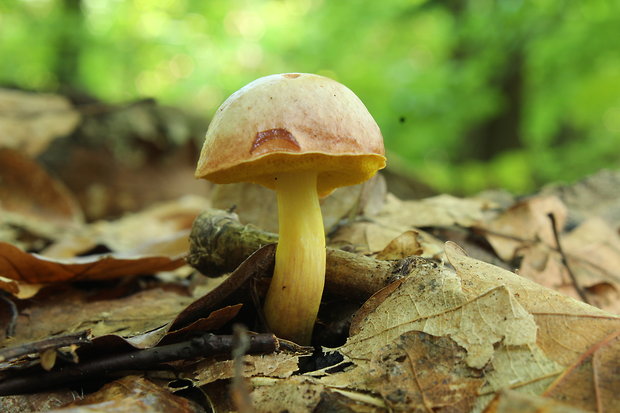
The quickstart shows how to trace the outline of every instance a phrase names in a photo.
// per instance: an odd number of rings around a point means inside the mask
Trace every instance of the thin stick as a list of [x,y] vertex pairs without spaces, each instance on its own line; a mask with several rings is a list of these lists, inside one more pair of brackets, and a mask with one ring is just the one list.
[[547,214],[551,222],[554,236],[557,246],[558,251],[561,257],[562,263],[565,267],[567,271],[575,289],[584,303],[591,304],[588,299],[585,292],[578,282],[574,273],[573,272],[565,254],[560,241],[559,232],[557,228],[555,216],[552,212]]
[[88,331],[83,331],[54,337],[35,342],[27,343],[7,348],[0,350],[0,362],[11,360],[30,354],[42,353],[43,352],[52,349],[56,349],[72,345],[82,345],[90,343],[88,336]]
[[[81,383],[89,379],[106,377],[112,373],[130,370],[142,370],[162,368],[162,363],[199,357],[230,353],[234,347],[233,336],[206,334],[184,342],[114,355],[63,367],[48,373],[38,371],[29,375],[10,378],[0,382],[0,396],[35,392],[75,383]],[[249,347],[246,353],[269,353],[279,349],[279,341],[273,334],[257,334],[249,336]]]

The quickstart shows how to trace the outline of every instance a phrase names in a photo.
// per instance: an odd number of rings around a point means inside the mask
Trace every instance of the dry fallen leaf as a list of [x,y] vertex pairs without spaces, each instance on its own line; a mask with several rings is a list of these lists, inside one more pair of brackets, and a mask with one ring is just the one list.
[[32,244],[24,242],[24,238],[16,228],[21,228],[28,232],[47,239],[57,239],[59,235],[70,229],[78,227],[82,222],[82,213],[77,203],[67,188],[59,181],[53,178],[37,163],[21,153],[7,148],[0,148],[0,211],[2,218],[0,225],[0,241],[21,242],[28,248]]
[[76,400],[80,396],[77,391],[65,390],[42,392],[23,395],[6,396],[0,397],[0,411],[5,412],[46,412],[51,411]]
[[542,189],[541,195],[550,195],[555,196],[562,200],[567,206],[569,210],[569,215],[572,221],[579,223],[591,217],[596,217],[601,218],[607,222],[615,229],[620,228],[620,198],[618,195],[618,189],[620,186],[620,170],[602,170],[577,182],[567,185],[552,185]]
[[575,413],[585,413],[586,411],[573,406],[558,402],[552,399],[526,394],[512,390],[502,390],[497,395],[484,411],[484,413]]
[[179,294],[175,291],[169,291],[157,288],[143,291],[122,298],[93,300],[87,293],[68,288],[42,297],[37,296],[37,300],[27,305],[20,312],[13,337],[4,341],[3,346],[7,347],[40,340],[59,334],[90,330],[93,337],[113,334],[123,337],[131,337],[155,330],[169,323],[181,311],[194,300],[191,296]]
[[545,391],[544,395],[576,407],[592,411],[620,411],[620,399],[617,393],[620,388],[620,358],[620,328],[599,342],[593,344],[591,348],[584,352],[578,361],[571,366]]
[[79,113],[72,106],[68,99],[61,96],[42,93],[35,93],[5,89],[0,89],[0,134],[2,138],[1,146],[11,148],[33,157],[44,151],[53,139],[70,134],[77,126],[81,118]]
[[96,255],[61,260],[49,258],[36,254],[24,252],[11,244],[0,242],[0,276],[5,284],[9,283],[8,292],[18,289],[17,296],[21,298],[27,298],[26,293],[31,294],[31,290],[22,287],[29,284],[33,284],[39,287],[43,284],[67,282],[67,281],[106,280],[143,274],[150,274],[160,271],[172,270],[184,265],[184,260],[180,258],[174,259],[164,256],[127,256],[120,253]]
[[128,376],[107,384],[98,391],[50,412],[59,413],[113,412],[137,412],[154,413],[161,412],[198,413],[204,410],[200,407],[186,398],[174,395],[167,390],[139,376]]
[[465,350],[448,338],[434,337],[420,332],[410,332],[404,334],[374,355],[369,367],[370,386],[380,393],[387,406],[393,411],[421,412],[470,411],[474,404],[476,396],[484,381],[482,372],[465,365]]
[[434,197],[413,201],[402,201],[393,196],[388,196],[385,206],[378,214],[372,217],[377,222],[403,231],[412,227],[442,227],[453,226],[470,227],[482,220],[484,216],[484,212],[494,207],[491,202],[481,199],[469,198],[457,198],[450,195],[440,195]]
[[519,202],[509,208],[492,221],[480,225],[486,232],[486,237],[500,258],[507,262],[512,261],[519,253],[521,249],[534,243],[541,242],[551,247],[557,247],[554,236],[552,222],[548,215],[553,214],[555,218],[557,228],[562,229],[566,221],[567,211],[563,203],[557,198],[548,196],[544,197],[537,196]]
[[[243,366],[242,377],[254,377],[261,376],[277,378],[285,378],[290,377],[300,369],[298,365],[301,354],[296,354],[284,352],[260,355],[249,355],[243,356]],[[184,370],[181,377],[193,380],[195,386],[200,386],[224,379],[231,379],[234,375],[234,364],[233,360],[219,360],[216,358],[208,358]]]
[[284,379],[255,377],[250,380],[253,390],[251,394],[254,408],[257,412],[263,412],[267,413],[286,410],[293,412],[335,411],[358,412],[388,412],[386,406],[381,398],[353,390],[346,390],[335,387],[328,386],[311,377],[303,376],[294,376]]
[[443,242],[426,232],[419,229],[412,229],[404,232],[372,222],[354,222],[338,229],[336,233],[330,237],[330,244],[336,246],[353,246],[356,252],[370,255],[375,254],[375,258],[382,260],[393,260],[415,255],[427,258],[441,258],[443,253]]
[[[396,407],[404,411],[413,408],[435,407],[433,400],[445,400],[431,392],[438,392],[442,397],[452,395],[451,403],[471,403],[465,399],[459,399],[450,385],[466,378],[483,380],[472,403],[474,410],[481,410],[499,390],[509,387],[530,394],[540,394],[588,349],[620,327],[620,318],[569,298],[495,266],[467,257],[455,244],[447,243],[446,254],[456,271],[440,266],[425,275],[402,280],[386,288],[386,293],[379,292],[376,299],[370,299],[353,321],[350,339],[338,349],[353,366],[341,373],[335,373],[321,378],[321,384],[389,393],[405,386],[390,387],[390,381],[376,378],[392,374],[401,369],[400,378],[432,376],[443,370],[451,380],[438,380],[438,387],[430,386],[431,393],[427,394],[419,388],[410,396],[403,395]],[[462,364],[437,361],[424,364],[424,356],[408,356],[421,349],[420,345],[410,346],[404,344],[413,332],[424,333],[444,340],[442,345],[433,346],[450,360],[450,354],[461,354]],[[401,362],[386,372],[387,367],[375,360],[386,352],[395,351],[402,355],[382,359]],[[408,358],[418,361],[416,370],[404,361]],[[608,372],[604,377],[607,382],[613,380]]]
[[206,198],[195,196],[186,196],[157,204],[136,213],[130,213],[116,220],[108,221],[98,221],[67,233],[50,246],[41,252],[44,256],[58,258],[70,258],[90,250],[96,246],[103,246],[112,251],[140,255],[165,255],[171,258],[177,258],[187,252],[189,248],[188,239],[189,231],[196,216],[208,206],[209,202]]
[[[487,238],[499,256],[509,262],[520,256],[521,260],[519,274],[575,298],[580,298],[577,288],[586,288],[591,303],[606,310],[614,312],[620,311],[620,306],[616,298],[620,296],[620,234],[606,222],[599,218],[588,218],[569,232],[561,232],[567,215],[566,207],[555,197],[537,196],[521,202],[510,208],[493,221],[483,225]],[[559,235],[562,251],[558,248],[553,231],[553,223],[548,214],[554,214]],[[577,281],[577,287],[570,276],[571,271]]]

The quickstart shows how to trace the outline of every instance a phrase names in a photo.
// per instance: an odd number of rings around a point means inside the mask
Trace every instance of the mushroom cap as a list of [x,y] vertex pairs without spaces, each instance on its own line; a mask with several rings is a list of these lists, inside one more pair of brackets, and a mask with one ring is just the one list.
[[360,99],[347,87],[329,78],[313,74],[292,73],[271,75],[257,79],[231,95],[218,109],[209,126],[195,174],[196,178],[204,178],[216,183],[253,182],[274,189],[276,174],[299,170],[318,170],[317,189],[320,196],[326,196],[337,187],[358,184],[368,179],[385,166],[383,139],[378,126]]

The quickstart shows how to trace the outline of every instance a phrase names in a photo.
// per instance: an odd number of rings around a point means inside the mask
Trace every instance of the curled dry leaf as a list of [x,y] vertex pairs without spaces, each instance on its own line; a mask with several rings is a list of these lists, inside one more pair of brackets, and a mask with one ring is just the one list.
[[358,252],[368,254],[376,254],[375,258],[383,260],[391,260],[400,259],[414,255],[429,258],[437,258],[443,255],[443,243],[428,233],[416,228],[404,232],[400,230],[373,222],[355,222],[340,228],[330,239],[331,243],[335,245],[352,245]]
[[[174,259],[163,256],[127,256],[121,253],[97,255],[67,259],[53,259],[32,253],[28,253],[10,244],[0,242],[0,275],[5,283],[11,284],[7,291],[11,292],[15,287],[19,288],[19,284],[10,282],[9,280],[25,284],[45,284],[72,281],[97,280],[107,280],[121,277],[156,273],[154,272],[173,270],[185,264],[182,258]],[[17,296],[24,299],[23,295],[18,291]]]
[[75,129],[81,118],[79,112],[74,109],[66,98],[58,95],[39,93],[34,93],[5,89],[0,89],[0,134],[3,138],[2,146],[14,149],[29,156],[34,157],[46,149],[55,138],[68,135]]

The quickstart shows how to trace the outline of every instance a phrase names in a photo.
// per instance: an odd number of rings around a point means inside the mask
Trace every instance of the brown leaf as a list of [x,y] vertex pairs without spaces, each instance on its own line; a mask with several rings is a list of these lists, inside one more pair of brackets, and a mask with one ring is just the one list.
[[436,271],[423,277],[408,278],[389,294],[363,321],[363,325],[356,334],[350,337],[340,351],[352,360],[364,360],[369,359],[378,346],[391,342],[402,334],[409,331],[420,331],[438,336],[448,335],[467,351],[467,362],[471,367],[482,368],[493,356],[495,344],[502,342],[511,346],[535,344],[536,328],[533,318],[516,303],[508,290],[500,286],[487,290],[479,291],[476,296],[468,299],[461,289],[460,281],[457,276],[446,268],[439,267]]
[[616,228],[620,227],[620,198],[618,195],[618,189],[620,186],[620,170],[602,170],[575,183],[567,185],[553,185],[545,188],[540,192],[544,195],[550,195],[559,197],[567,206],[572,220],[579,223],[591,217],[596,217],[601,218]]
[[143,412],[154,413],[161,412],[198,413],[204,410],[185,398],[174,395],[167,390],[139,376],[126,376],[126,377],[105,385],[100,390],[87,396],[82,399],[69,404],[60,409],[52,410],[56,413],[77,413],[99,411],[111,412],[115,411],[122,412]]
[[153,289],[142,291],[126,297],[107,300],[94,300],[84,292],[74,290],[67,286],[62,290],[42,296],[24,305],[17,322],[14,337],[4,342],[4,346],[12,346],[44,339],[59,334],[90,330],[93,337],[113,334],[123,337],[131,337],[155,330],[167,324],[184,308],[192,301],[191,297],[172,291]]
[[371,387],[380,393],[391,411],[422,412],[434,411],[441,412],[461,412],[470,411],[474,404],[479,390],[484,382],[481,372],[470,368],[464,364],[465,351],[448,338],[438,338],[416,332],[410,332],[403,335],[376,354],[370,364]]
[[348,412],[384,412],[388,411],[383,401],[379,398],[362,392],[327,386],[308,376],[293,376],[285,379],[279,379],[255,377],[250,381],[254,388],[251,394],[256,412],[279,412],[285,410],[293,412],[310,412],[333,411],[334,407],[339,407]]
[[563,366],[571,365],[590,347],[620,327],[620,318],[601,310],[544,287],[516,274],[466,256],[454,243],[446,243],[446,252],[451,264],[455,267],[464,287],[463,291],[469,296],[475,297],[478,292],[494,288],[499,284],[511,291],[516,301],[534,317],[538,330],[536,341],[546,356]]
[[45,150],[52,140],[58,137],[67,135],[72,132],[80,121],[80,114],[74,109],[66,98],[56,95],[40,93],[34,93],[5,89],[0,89],[0,134],[3,138],[2,146],[11,148],[33,157]]
[[[261,355],[247,355],[243,356],[243,366],[242,377],[269,377],[284,378],[289,377],[300,369],[298,365],[301,355],[284,352]],[[234,364],[233,360],[220,360],[211,358],[200,362],[185,370],[184,375],[192,378],[197,386],[201,386],[218,380],[229,379],[234,376]]]
[[[405,388],[403,384],[391,386],[388,380],[370,380],[380,367],[373,361],[386,345],[398,348],[401,334],[425,333],[457,344],[462,350],[463,365],[471,370],[483,368],[480,378],[484,381],[473,404],[475,410],[482,409],[499,389],[508,387],[535,394],[542,394],[552,381],[592,345],[620,327],[620,319],[595,308],[571,299],[500,268],[468,257],[454,243],[446,243],[446,254],[457,273],[445,267],[430,270],[422,277],[406,278],[386,288],[387,293],[374,295],[370,305],[354,321],[351,335],[346,344],[338,349],[354,365],[350,370],[321,378],[322,384],[390,393]],[[448,392],[450,387],[439,383],[436,392]],[[404,397],[400,401],[406,405],[411,399]]]
[[555,197],[543,196],[537,196],[519,202],[505,211],[495,219],[480,226],[486,230],[486,237],[500,258],[508,262],[512,261],[519,253],[520,249],[532,243],[542,242],[548,246],[556,248],[556,244],[551,221],[547,214],[553,214],[558,228],[563,228],[566,221],[567,211],[563,203]]
[[184,264],[183,259],[172,259],[167,257],[155,256],[150,257],[128,256],[119,253],[98,255],[63,260],[48,258],[39,255],[25,252],[7,243],[0,242],[0,275],[5,278],[30,284],[53,283],[70,281],[97,280],[112,279],[130,275],[150,274],[159,271],[165,271],[177,268]]
[[175,318],[172,328],[175,329],[185,326],[192,322],[209,313],[225,303],[230,303],[231,297],[239,297],[238,301],[241,301],[241,297],[243,293],[248,287],[249,282],[254,278],[265,277],[273,265],[275,257],[275,244],[269,244],[256,251],[245,260],[218,286],[206,294],[195,301],[186,308]]
[[371,222],[357,221],[341,227],[330,237],[330,244],[337,245],[353,246],[355,251],[360,253],[369,254],[377,253],[386,247],[389,243],[403,232],[402,230],[389,227]]
[[443,243],[428,233],[416,228],[405,232],[401,230],[371,222],[354,222],[340,228],[330,239],[330,244],[353,246],[356,252],[367,254],[377,254],[375,258],[385,260],[401,259],[412,255],[416,255],[428,258],[440,258],[443,253]]
[[[185,340],[191,337],[191,333],[200,332],[212,331],[221,327],[234,318],[239,312],[244,304],[235,304],[237,305],[228,306],[212,311],[207,317],[201,318],[184,327],[177,330],[169,331],[163,338],[160,343],[163,344],[169,344]],[[174,320],[169,325],[174,326],[175,322]],[[177,315],[176,321],[179,317]]]
[[421,256],[424,250],[420,239],[421,237],[419,232],[412,230],[408,230],[394,239],[382,250],[376,255],[376,259],[385,260],[396,260],[405,258],[414,255]]
[[558,222],[557,226],[561,231],[566,215],[566,209],[557,198],[538,196],[519,203],[506,211],[497,219],[486,225],[487,238],[499,256],[505,260],[510,261],[517,257],[522,257],[519,274],[575,298],[580,297],[570,276],[566,261],[581,288],[588,288],[605,283],[615,291],[604,290],[605,295],[598,297],[593,293],[597,290],[590,290],[592,302],[602,308],[609,310],[619,309],[617,302],[608,298],[617,295],[620,289],[620,236],[608,223],[599,218],[590,218],[568,233],[560,233],[560,240],[564,256],[560,254],[553,232],[552,222],[547,215],[552,213]]
[[600,412],[615,411],[620,410],[620,398],[618,394],[620,387],[620,330],[617,330],[584,352],[579,359],[564,372],[547,390],[544,395],[568,404],[587,410]]
[[6,396],[0,397],[0,411],[5,412],[47,412],[60,407],[75,400],[80,397],[77,391],[64,390],[66,391],[58,390],[60,391],[41,392],[33,394]]
[[441,227],[457,225],[464,227],[470,227],[482,220],[484,211],[494,206],[490,202],[480,199],[468,199],[458,198],[448,195],[441,195],[433,197],[414,201],[401,201],[393,196],[389,196],[383,210],[372,218],[381,224],[396,228],[402,231],[411,227]]
[[586,411],[573,406],[558,402],[552,399],[542,397],[523,393],[512,390],[504,390],[497,394],[497,395],[484,411],[484,413],[575,413],[585,413]]
[[88,251],[97,245],[106,247],[112,251],[138,255],[164,255],[172,258],[176,258],[187,253],[189,246],[188,237],[193,221],[209,202],[205,198],[194,196],[187,196],[154,205],[139,212],[126,215],[119,219],[111,221],[99,221],[82,227],[78,230],[67,233],[53,244],[41,253],[46,256],[57,258],[70,258]]
[[80,225],[82,221],[82,214],[78,204],[63,183],[53,178],[37,163],[21,153],[7,148],[0,148],[0,212],[2,216],[2,224],[10,224],[51,239],[55,239],[66,230]]

